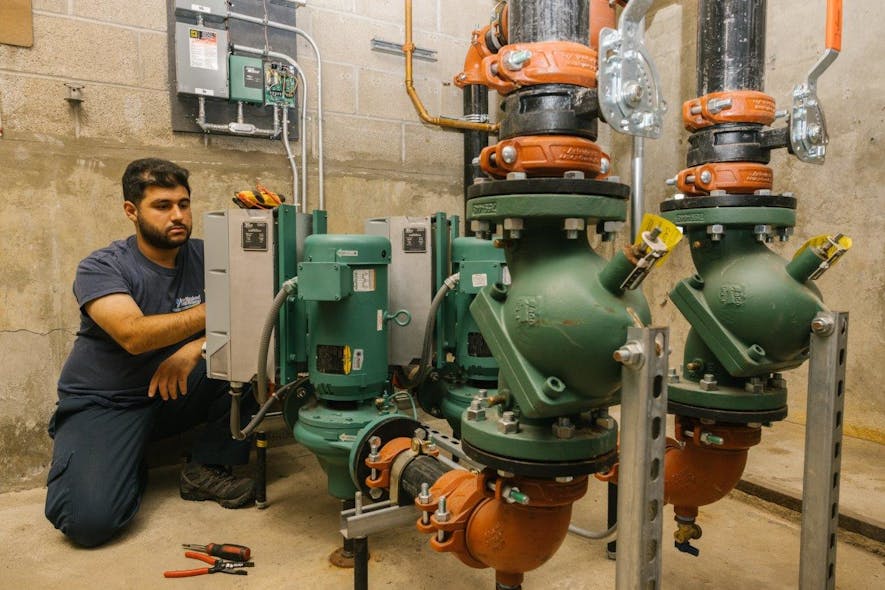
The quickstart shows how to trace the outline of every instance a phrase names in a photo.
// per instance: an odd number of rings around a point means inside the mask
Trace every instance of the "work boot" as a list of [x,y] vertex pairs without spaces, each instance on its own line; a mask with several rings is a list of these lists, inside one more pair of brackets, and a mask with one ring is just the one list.
[[187,463],[180,473],[180,494],[182,499],[194,501],[201,501],[210,500],[218,502],[222,507],[230,509],[239,508],[253,501],[255,497],[255,485],[253,480],[248,478],[240,478],[233,475],[230,469],[221,466]]

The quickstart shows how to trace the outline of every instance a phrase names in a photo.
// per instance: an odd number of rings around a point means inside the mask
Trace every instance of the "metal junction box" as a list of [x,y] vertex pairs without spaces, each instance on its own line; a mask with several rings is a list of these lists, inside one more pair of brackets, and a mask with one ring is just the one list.
[[176,41],[175,48],[177,91],[184,94],[192,94],[218,98],[228,98],[228,32],[223,29],[180,22],[176,22],[175,37]]
[[389,331],[389,362],[393,365],[407,366],[415,359],[420,358],[428,312],[433,295],[432,217],[410,217],[398,216],[393,217],[370,219],[365,222],[365,233],[387,237],[391,244],[391,263],[389,267],[389,310],[407,309],[411,314],[411,323],[404,327],[397,327]]
[[[204,250],[205,266],[206,301],[207,375],[212,378],[230,381],[249,382],[257,372],[257,357],[262,328],[274,298],[274,220],[272,211],[232,209],[225,211],[210,212],[204,216],[205,234]],[[273,355],[269,354],[268,365],[269,375],[273,374]],[[269,350],[275,350],[272,341]]]

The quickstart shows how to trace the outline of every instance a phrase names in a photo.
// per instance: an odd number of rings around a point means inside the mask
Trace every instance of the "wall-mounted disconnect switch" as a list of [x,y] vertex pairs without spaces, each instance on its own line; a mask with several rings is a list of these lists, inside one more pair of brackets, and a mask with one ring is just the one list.
[[264,63],[265,104],[270,105],[278,105],[292,107],[296,106],[295,94],[296,94],[297,83],[296,74],[293,66],[277,62],[269,61]]
[[176,66],[177,92],[185,94],[192,94],[220,98],[228,98],[228,32],[222,29],[176,22]]
[[230,87],[230,100],[264,105],[265,97],[264,70],[261,58],[231,55],[229,59]]

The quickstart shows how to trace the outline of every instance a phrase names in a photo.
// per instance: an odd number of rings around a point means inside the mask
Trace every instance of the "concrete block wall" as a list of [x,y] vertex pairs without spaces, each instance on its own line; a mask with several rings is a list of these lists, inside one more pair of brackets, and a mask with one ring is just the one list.
[[[80,322],[71,286],[78,261],[95,249],[133,232],[121,209],[120,177],[129,160],[153,155],[177,161],[191,170],[195,207],[200,212],[227,207],[234,191],[252,187],[257,180],[278,191],[291,195],[291,177],[281,142],[171,133],[168,87],[166,1],[134,2],[122,0],[34,0],[34,47],[0,46],[0,181],[5,201],[0,210],[0,385],[0,492],[43,485],[52,447],[45,429],[56,400],[56,380]],[[461,135],[421,125],[403,89],[403,58],[369,51],[372,37],[401,43],[404,37],[402,1],[312,0],[307,8],[297,10],[298,25],[317,40],[323,59],[325,117],[326,201],[332,232],[362,232],[363,219],[373,216],[462,211]],[[473,27],[487,21],[494,1],[422,0],[415,1],[415,40],[418,46],[439,51],[439,63],[415,62],[416,84],[431,114],[460,115],[462,94],[449,82],[460,69]],[[300,43],[298,58],[309,79],[309,204],[317,206],[315,57],[308,44]],[[65,101],[67,81],[84,85],[84,103],[77,109]],[[202,235],[198,218],[194,235]]]
[[[232,192],[251,186],[257,179],[285,194],[292,182],[280,142],[171,133],[169,118],[165,1],[134,3],[121,0],[34,0],[35,46],[29,49],[0,45],[0,179],[5,203],[0,208],[0,485],[0,492],[43,484],[51,446],[44,430],[56,400],[55,383],[78,326],[78,312],[70,288],[77,262],[89,252],[132,232],[121,211],[119,178],[127,162],[150,154],[178,161],[191,170],[196,207],[203,211],[227,206]],[[327,207],[332,232],[361,232],[365,217],[461,210],[461,135],[421,125],[403,90],[401,58],[369,51],[370,39],[402,41],[402,0],[313,0],[298,12],[298,24],[315,38],[323,55]],[[879,4],[873,0],[857,0],[846,7],[844,53],[819,84],[832,137],[826,166],[806,166],[779,152],[774,159],[777,190],[794,192],[800,198],[799,225],[795,239],[778,249],[787,257],[810,236],[839,229],[855,238],[855,249],[818,283],[833,308],[852,311],[847,385],[846,432],[885,443],[885,397],[879,384],[883,375],[880,360],[885,354],[885,275],[880,261],[885,217],[875,189],[885,183],[881,145],[885,128],[885,64],[872,58],[885,44],[871,26]],[[659,0],[650,19],[648,43],[659,67],[670,109],[664,139],[647,143],[646,196],[652,212],[668,194],[662,182],[683,167],[687,134],[677,120],[681,101],[693,96],[696,3]],[[494,0],[415,0],[415,43],[439,51],[438,63],[415,62],[416,85],[431,114],[458,115],[462,96],[449,82],[460,69],[471,29],[486,21]],[[817,57],[823,37],[823,2],[770,1],[767,90],[785,106],[791,85],[799,81]],[[672,325],[673,365],[680,361],[687,326],[665,296],[675,281],[693,272],[684,246],[644,284],[657,323]],[[629,179],[630,140],[601,128],[600,143],[613,154],[617,173]],[[317,206],[315,88],[311,88],[311,123],[304,136],[312,158],[309,172],[309,206]],[[787,374],[791,389],[790,420],[803,421],[806,367]],[[84,83],[84,103],[77,109],[66,103],[64,82]],[[298,58],[312,82],[317,63],[309,46],[301,41]],[[621,242],[599,245],[608,257]]]

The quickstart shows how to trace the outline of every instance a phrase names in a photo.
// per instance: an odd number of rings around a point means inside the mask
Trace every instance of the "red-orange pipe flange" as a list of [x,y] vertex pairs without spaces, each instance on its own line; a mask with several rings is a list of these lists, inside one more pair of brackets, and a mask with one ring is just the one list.
[[498,52],[483,59],[482,73],[485,78],[484,84],[495,90],[502,95],[506,95],[518,88],[542,84],[567,84],[591,88],[596,88],[597,52],[589,47],[580,43],[561,41],[546,41],[544,42],[511,44],[501,48]]
[[773,185],[773,173],[771,168],[761,164],[746,162],[731,162],[729,163],[710,163],[681,171],[677,176],[676,185],[681,192],[690,195],[705,195],[714,190],[723,190],[730,193],[752,193],[757,190],[770,190]]
[[581,137],[561,135],[546,135],[544,136],[525,136],[504,140],[495,145],[483,149],[480,156],[480,164],[483,171],[492,176],[502,178],[511,172],[523,172],[530,176],[560,176],[568,171],[578,170],[593,178],[605,177],[601,172],[603,158],[610,161],[607,155],[594,142]]
[[762,92],[748,90],[715,92],[683,103],[682,115],[685,126],[689,131],[695,131],[721,123],[752,123],[766,125],[771,125],[775,121],[776,105],[774,98]]
[[719,501],[733,489],[740,479],[746,464],[749,449],[761,441],[761,429],[757,427],[724,424],[703,425],[693,418],[675,416],[676,441],[669,439],[665,459],[665,502],[673,505],[676,515],[685,518],[695,518],[699,507]]

